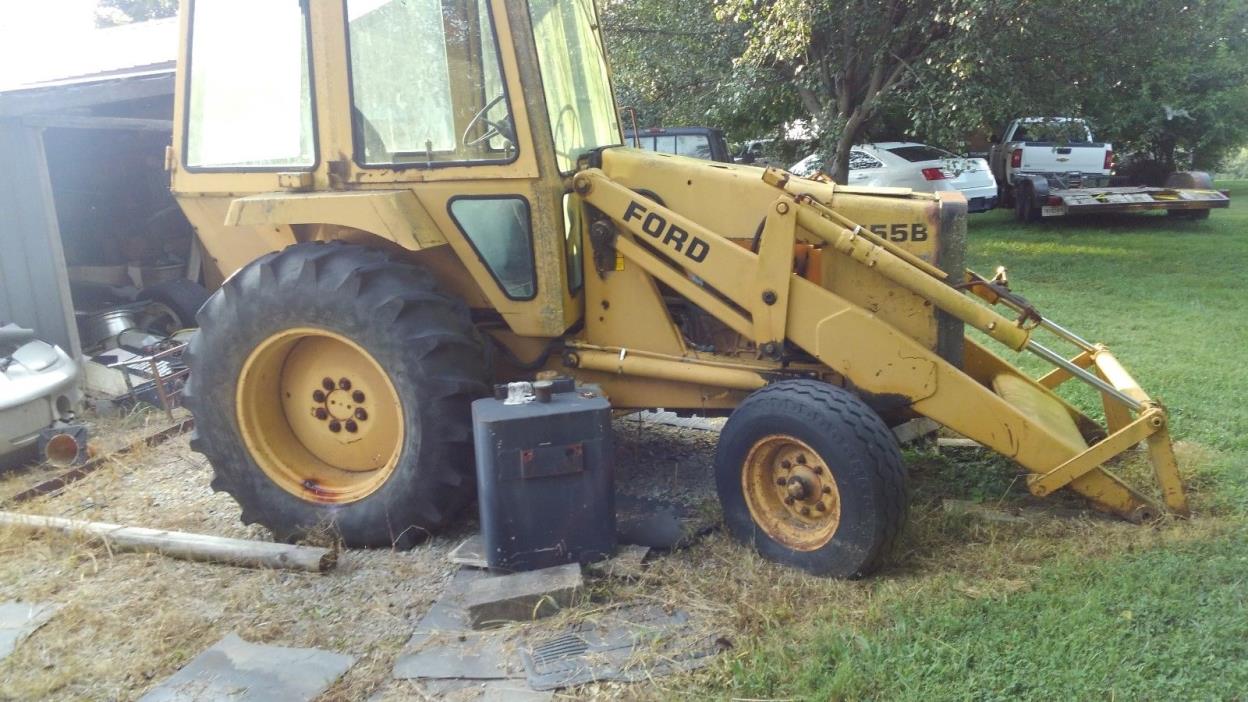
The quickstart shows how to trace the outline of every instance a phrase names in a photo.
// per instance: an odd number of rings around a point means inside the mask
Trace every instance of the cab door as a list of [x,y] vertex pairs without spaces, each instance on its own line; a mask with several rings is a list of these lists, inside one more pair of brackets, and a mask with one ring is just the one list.
[[335,7],[325,6],[326,24],[345,28],[340,37],[328,37],[326,42],[342,41],[340,52],[347,59],[332,66],[327,87],[340,109],[334,111],[337,129],[330,136],[337,152],[334,186],[350,190],[410,188],[455,253],[465,275],[470,275],[489,303],[518,335],[558,336],[581,314],[565,255],[565,226],[562,203],[564,181],[554,169],[549,145],[534,137],[508,3],[483,0],[344,0],[334,21]]

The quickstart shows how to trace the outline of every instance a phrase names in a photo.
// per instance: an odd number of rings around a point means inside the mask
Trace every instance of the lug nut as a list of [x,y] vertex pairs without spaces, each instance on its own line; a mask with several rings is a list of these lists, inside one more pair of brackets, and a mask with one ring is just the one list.
[[800,512],[802,516],[808,516],[810,515],[810,511],[809,507],[802,507],[800,511]]
[[786,459],[781,461],[781,467],[787,470],[791,468],[793,464],[788,460]]
[[352,397],[353,401],[357,403],[363,403],[365,400],[365,395],[361,390],[357,390],[353,392]]
[[826,507],[823,502],[818,502],[815,506],[816,511],[820,512],[824,512],[826,511]]
[[329,430],[334,433],[340,432],[342,427],[338,420],[332,420],[328,426]]
[[816,475],[820,475],[824,472],[822,466],[815,466],[811,469]]
[[807,461],[804,454],[799,454],[796,459],[796,462],[801,465],[805,465]]
[[831,486],[824,486],[822,490],[823,494],[831,494],[832,490]]
[[346,430],[350,433],[357,433],[358,427],[355,421],[351,419],[347,419],[345,423]]
[[313,394],[313,400],[318,403],[322,403],[325,401],[326,397],[325,393],[321,390],[316,390]]
[[319,420],[323,420],[327,419],[328,415],[327,410],[323,407],[316,407],[314,410],[314,416]]
[[348,378],[344,377],[338,381],[338,387],[343,390],[351,390],[351,382]]
[[784,501],[786,505],[790,505],[794,504],[795,500],[795,499],[792,495],[784,497]]
[[361,421],[367,420],[368,416],[367,411],[363,408],[357,408],[354,412],[355,418]]
[[785,478],[781,477],[780,477],[776,479],[776,483],[778,486],[782,486],[786,485],[787,482]]
[[334,390],[335,386],[334,382],[331,378],[325,377],[322,381],[322,386],[326,392],[330,392]]

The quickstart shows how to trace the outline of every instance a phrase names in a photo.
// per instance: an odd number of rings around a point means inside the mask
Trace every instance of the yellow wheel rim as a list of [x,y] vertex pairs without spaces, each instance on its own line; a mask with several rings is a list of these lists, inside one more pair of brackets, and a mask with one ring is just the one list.
[[841,510],[839,491],[830,468],[810,446],[795,437],[777,434],[765,437],[756,442],[748,453],[742,467],[742,485],[746,503],[755,524],[775,541],[793,550],[812,551],[824,546],[832,539],[839,525]]
[[239,376],[236,394],[236,414],[246,447],[263,472],[286,491],[308,501],[323,503],[351,503],[372,494],[390,477],[398,463],[404,436],[403,407],[389,376],[367,351],[342,335],[320,329],[296,327],[273,335],[257,346],[248,357]]

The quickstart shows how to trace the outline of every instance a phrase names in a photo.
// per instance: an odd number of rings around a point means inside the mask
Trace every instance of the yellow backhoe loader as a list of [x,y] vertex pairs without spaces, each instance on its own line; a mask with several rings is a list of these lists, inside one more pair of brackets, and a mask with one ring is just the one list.
[[[243,518],[290,540],[329,526],[350,546],[407,546],[445,525],[474,496],[469,404],[496,383],[554,372],[599,385],[616,409],[652,408],[728,414],[714,461],[718,492],[730,533],[769,558],[829,576],[869,573],[885,557],[907,517],[905,474],[890,426],[923,415],[1010,458],[1030,472],[1028,486],[1038,496],[1069,487],[1097,507],[1137,522],[1188,511],[1162,409],[1109,352],[1046,318],[996,276],[986,279],[963,270],[966,202],[958,195],[847,187],[799,179],[778,171],[695,160],[624,147],[593,0],[183,0],[174,139],[168,157],[174,194],[198,231],[212,297],[200,311],[187,398],[197,426],[193,446],[212,462],[215,486],[240,502]],[[1159,489],[1150,497],[1123,483],[1106,465],[1139,442],[1147,442]],[[1103,397],[1105,422],[1094,421],[1053,392],[1071,379],[1090,385]],[[992,343],[1045,358],[1055,369],[1033,379],[990,350]],[[1036,340],[1041,332],[1073,347],[1070,359]]]

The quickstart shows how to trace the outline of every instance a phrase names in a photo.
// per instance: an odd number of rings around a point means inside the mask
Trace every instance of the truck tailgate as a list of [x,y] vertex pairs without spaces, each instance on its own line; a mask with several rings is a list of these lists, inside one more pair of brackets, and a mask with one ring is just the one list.
[[1060,144],[1045,142],[1021,142],[1013,148],[1022,148],[1023,152],[1021,167],[1017,169],[1026,172],[1053,173],[1108,173],[1103,164],[1107,147],[1102,143],[1084,143]]

